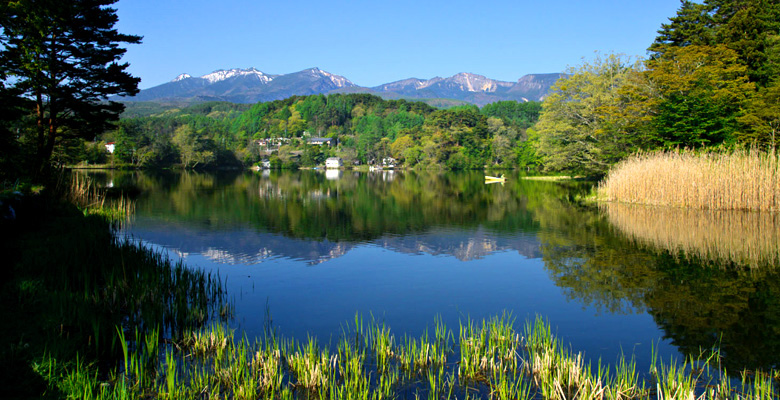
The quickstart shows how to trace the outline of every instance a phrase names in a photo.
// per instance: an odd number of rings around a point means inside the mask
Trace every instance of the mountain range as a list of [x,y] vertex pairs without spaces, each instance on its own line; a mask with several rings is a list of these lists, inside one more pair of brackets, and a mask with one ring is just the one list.
[[481,105],[503,100],[528,101],[542,101],[550,88],[563,74],[557,73],[525,75],[515,82],[497,81],[478,74],[460,73],[448,78],[435,77],[427,80],[411,78],[372,87],[363,87],[356,85],[346,78],[315,68],[287,74],[274,75],[266,74],[254,68],[220,70],[198,77],[182,74],[171,81],[154,87],[142,90],[136,96],[120,99],[124,101],[227,101],[237,103],[255,103],[283,99],[295,95],[343,93],[370,93],[389,99],[447,99]]

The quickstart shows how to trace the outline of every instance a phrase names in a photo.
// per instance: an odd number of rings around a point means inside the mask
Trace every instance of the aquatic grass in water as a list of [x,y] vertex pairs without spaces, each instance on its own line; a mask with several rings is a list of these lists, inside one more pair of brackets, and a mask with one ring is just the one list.
[[[672,359],[666,362],[654,358],[648,383],[640,379],[633,358],[619,357],[613,369],[600,361],[593,367],[582,354],[562,345],[552,333],[551,325],[539,317],[524,326],[525,338],[516,339],[510,317],[506,315],[478,322],[470,321],[460,324],[458,342],[482,343],[486,346],[457,343],[441,362],[431,362],[413,374],[401,373],[407,367],[402,356],[388,356],[386,351],[376,353],[377,348],[391,347],[390,354],[403,354],[403,347],[412,347],[417,353],[424,354],[422,343],[429,349],[446,337],[444,325],[437,327],[441,333],[432,339],[409,338],[397,346],[388,327],[373,322],[367,327],[357,323],[355,330],[368,336],[345,330],[333,355],[313,339],[298,343],[277,338],[252,343],[246,339],[235,341],[232,330],[216,325],[186,335],[162,349],[148,349],[145,344],[151,341],[141,337],[127,343],[121,329],[117,335],[123,342],[124,370],[112,373],[108,380],[101,379],[90,365],[78,364],[58,381],[69,394],[85,398],[104,398],[121,390],[126,398],[194,398],[254,399],[261,398],[288,399],[374,399],[413,398],[446,399],[458,398],[587,400],[670,399],[712,400],[717,399],[773,399],[779,396],[774,373],[744,374],[742,383],[735,386],[720,369],[717,351],[702,352],[701,357],[688,359],[681,364]],[[482,360],[493,359],[474,366],[476,373],[458,363],[463,359],[459,347],[480,355]],[[156,358],[157,366],[144,369],[146,378],[138,380],[135,360],[145,360],[156,351],[165,356]],[[514,355],[518,366],[515,371],[504,357],[506,348],[518,347]],[[380,369],[377,354],[385,359]],[[56,368],[41,366],[42,373]],[[416,354],[412,359],[429,359]],[[195,340],[205,345],[194,345]],[[216,350],[202,351],[207,347]]]
[[126,221],[132,216],[135,206],[134,202],[124,196],[114,199],[109,199],[106,194],[105,190],[98,187],[90,177],[79,174],[67,174],[63,172],[59,174],[55,190],[63,200],[78,207],[85,215],[99,215],[104,217],[111,221],[116,222]]

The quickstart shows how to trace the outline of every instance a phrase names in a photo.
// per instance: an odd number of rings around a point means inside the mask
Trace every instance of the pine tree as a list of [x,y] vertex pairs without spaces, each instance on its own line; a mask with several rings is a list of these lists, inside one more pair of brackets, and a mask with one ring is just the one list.
[[716,41],[725,45],[739,54],[741,62],[747,67],[749,79],[760,87],[766,87],[778,73],[777,57],[780,52],[780,46],[778,42],[780,35],[780,1],[774,0],[714,0],[710,1],[715,11],[713,18],[717,26]]
[[116,120],[123,107],[120,103],[106,100],[110,95],[131,95],[136,93],[139,80],[126,72],[128,63],[118,63],[126,50],[118,45],[122,43],[140,43],[141,37],[121,34],[114,29],[117,18],[115,9],[108,7],[117,0],[19,0],[0,2],[0,67],[5,73],[4,81],[7,88],[18,93],[20,101],[31,100],[33,105],[31,112],[35,116],[36,160],[38,169],[44,167],[50,160],[55,144],[62,135],[71,135],[89,138],[105,130],[109,123]]
[[713,7],[707,3],[703,4],[699,4],[688,0],[681,0],[681,6],[675,17],[670,18],[670,23],[662,25],[655,40],[648,49],[653,59],[660,57],[670,48],[682,47],[692,45],[712,45],[715,39],[714,24],[712,15]]

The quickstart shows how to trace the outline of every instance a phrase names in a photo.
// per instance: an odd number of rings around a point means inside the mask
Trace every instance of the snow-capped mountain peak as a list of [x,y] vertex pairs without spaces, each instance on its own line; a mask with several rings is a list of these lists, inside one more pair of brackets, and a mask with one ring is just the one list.
[[317,75],[322,76],[327,78],[338,88],[349,87],[356,86],[356,85],[344,77],[327,72],[319,69],[320,68],[315,67],[309,70],[313,75]]
[[201,76],[201,78],[213,83],[221,81],[237,76],[256,75],[260,80],[264,82],[270,82],[273,78],[254,68],[245,69],[233,68],[235,69],[223,70],[218,70],[206,75]]
[[183,73],[179,75],[171,82],[177,82],[186,79],[191,78],[191,75],[184,73]]

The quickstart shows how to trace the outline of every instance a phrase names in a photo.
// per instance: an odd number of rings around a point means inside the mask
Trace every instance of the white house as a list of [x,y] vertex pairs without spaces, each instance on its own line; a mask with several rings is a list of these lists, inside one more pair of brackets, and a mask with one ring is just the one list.
[[343,166],[343,164],[341,158],[337,157],[329,157],[331,158],[327,158],[325,164],[326,168],[339,168]]
[[114,153],[115,149],[115,142],[107,142],[109,143],[105,144],[106,151],[112,154]]
[[265,159],[267,160],[261,160],[261,168],[264,169],[269,169],[271,168],[271,164],[270,160]]
[[330,146],[334,144],[334,139],[332,138],[331,138],[314,137],[307,140],[307,143],[311,145],[326,145]]

